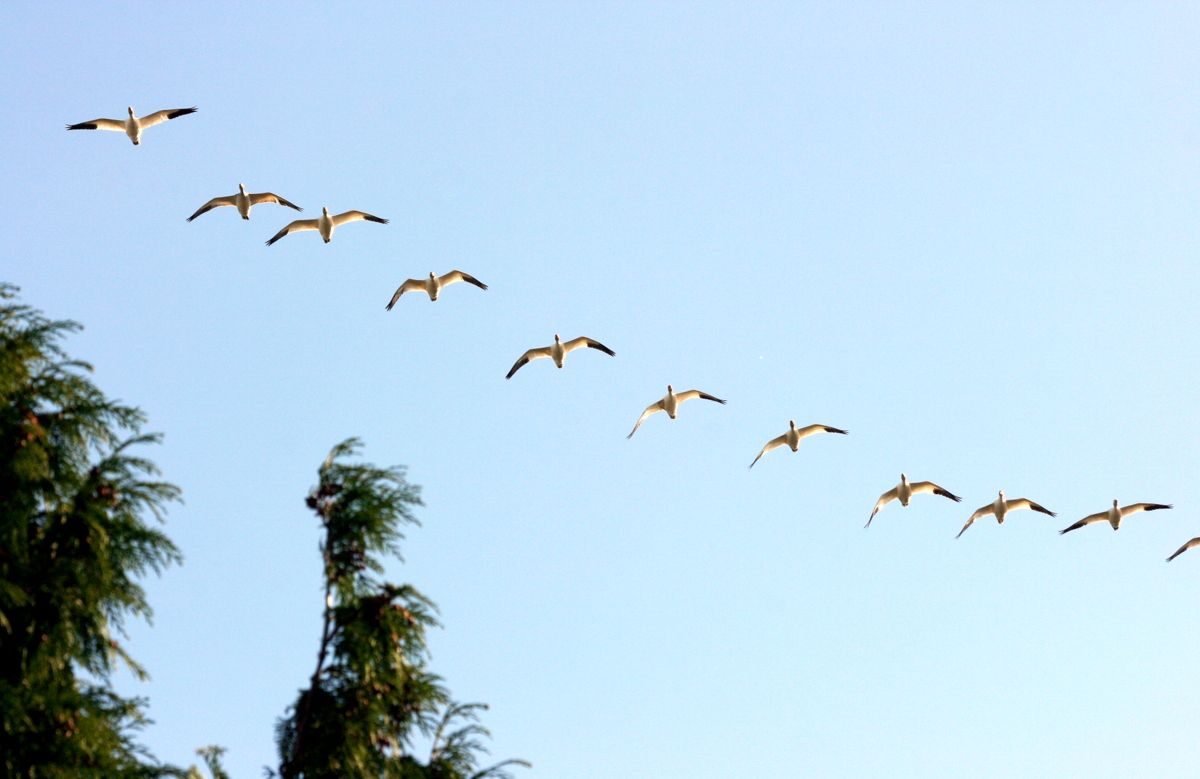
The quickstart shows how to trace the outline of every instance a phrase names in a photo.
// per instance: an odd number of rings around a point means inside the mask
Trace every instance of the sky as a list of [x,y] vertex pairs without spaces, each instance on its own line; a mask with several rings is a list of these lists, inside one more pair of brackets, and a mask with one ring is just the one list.
[[[186,561],[145,582],[155,620],[129,625],[129,648],[152,679],[115,678],[120,692],[149,698],[145,743],[160,760],[188,764],[199,745],[223,744],[234,777],[278,765],[272,728],[313,671],[322,603],[317,520],[302,503],[329,448],[359,435],[367,462],[404,465],[426,501],[388,578],[414,584],[441,607],[430,663],[458,700],[487,702],[492,757],[532,760],[531,776],[830,777],[1191,776],[1198,761],[1200,552],[1163,559],[1200,530],[1198,355],[1200,268],[1200,9],[1189,3],[736,3],[142,4],[10,4],[0,38],[0,132],[6,241],[0,275],[45,314],[86,325],[67,345],[107,393],[144,409],[164,444],[144,450],[185,493],[164,526]],[[241,182],[304,206],[303,217],[358,208],[391,220],[340,227],[328,246],[311,233],[262,244],[297,214],[261,204],[246,223],[230,208],[184,218]],[[138,148],[117,132],[63,132],[64,124],[122,115],[130,104],[139,113],[197,105],[199,112],[147,130]],[[563,371],[542,359],[503,380],[514,359],[558,334],[597,338],[617,353],[572,352]],[[462,284],[383,308],[401,281],[460,268],[490,285],[487,292]],[[980,521],[956,541],[962,522],[1001,489],[1059,512]],[[962,504],[927,495],[887,506],[864,531],[872,505],[904,473],[963,495]],[[1060,536],[1056,531],[1116,499],[1176,507]],[[725,407],[696,400],[625,435],[668,383],[729,399]],[[768,453],[751,471],[745,466],[792,419],[849,429]]]

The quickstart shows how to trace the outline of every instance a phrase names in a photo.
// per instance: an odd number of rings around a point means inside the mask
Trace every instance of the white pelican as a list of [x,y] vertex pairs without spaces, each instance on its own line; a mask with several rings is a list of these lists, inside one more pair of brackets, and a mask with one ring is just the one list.
[[1057,516],[1057,514],[1026,498],[1011,500],[1005,498],[1003,490],[1000,490],[994,502],[979,508],[973,513],[956,536],[958,539],[971,526],[976,519],[990,514],[996,517],[998,524],[1003,524],[1005,516],[1009,511],[1027,509],[1046,514],[1052,517]]
[[335,215],[330,214],[327,207],[323,207],[321,216],[317,219],[295,220],[286,226],[265,243],[268,247],[290,233],[305,231],[319,231],[324,243],[329,243],[336,228],[346,223],[363,220],[384,224],[387,224],[389,220],[371,215],[361,211],[354,210]]
[[226,206],[235,206],[244,220],[248,220],[251,208],[255,205],[263,203],[276,203],[300,211],[304,209],[273,193],[247,193],[243,184],[239,183],[239,191],[233,195],[213,198],[201,207],[185,221],[191,222],[199,216],[215,208]]
[[1125,517],[1139,512],[1166,509],[1172,509],[1172,504],[1142,503],[1133,504],[1123,507],[1118,507],[1118,501],[1114,498],[1112,506],[1109,510],[1090,515],[1082,519],[1059,532],[1063,534],[1083,527],[1090,524],[1107,521],[1115,532]]
[[560,335],[556,333],[554,337],[554,343],[546,347],[528,349],[515,363],[504,378],[509,379],[523,366],[532,360],[542,358],[551,358],[558,368],[562,369],[566,354],[579,348],[587,347],[599,350],[611,356],[615,356],[615,352],[599,342],[587,337],[579,337],[563,343],[560,339]]
[[144,129],[178,117],[197,112],[197,107],[161,110],[140,118],[136,116],[132,107],[127,107],[128,118],[124,120],[100,118],[76,124],[67,125],[66,130],[100,130],[125,132],[135,146],[140,144],[141,134]]
[[1184,552],[1196,546],[1200,545],[1200,537],[1197,537],[1190,540],[1183,545],[1175,552],[1171,556],[1167,558],[1167,562],[1169,562]]
[[648,406],[641,414],[627,438],[631,438],[646,418],[658,412],[666,411],[671,420],[676,418],[679,404],[690,399],[701,398],[723,404],[727,401],[698,390],[693,389],[675,394],[672,385],[668,384],[667,393],[663,398]]
[[821,432],[841,434],[848,434],[848,431],[820,424],[815,424],[800,428],[796,427],[794,420],[789,420],[789,430],[783,434],[769,441],[752,462],[748,468],[752,468],[765,453],[786,444],[795,453],[798,449],[799,444],[802,439]]
[[442,287],[458,282],[466,282],[474,285],[483,290],[488,289],[487,285],[470,275],[458,270],[453,270],[440,277],[431,272],[427,279],[407,279],[396,291],[385,309],[390,311],[405,292],[422,291],[427,293],[431,301],[437,301]]
[[935,484],[928,481],[909,483],[905,474],[901,473],[901,482],[895,487],[881,495],[876,503],[865,527],[869,527],[875,515],[888,503],[899,498],[901,505],[907,507],[912,496],[916,494],[931,493],[945,497],[957,502],[961,502],[962,498]]

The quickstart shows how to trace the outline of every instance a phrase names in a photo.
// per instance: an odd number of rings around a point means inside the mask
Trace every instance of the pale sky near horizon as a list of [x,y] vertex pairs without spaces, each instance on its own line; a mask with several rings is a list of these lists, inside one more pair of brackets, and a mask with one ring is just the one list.
[[[1184,3],[674,3],[282,4],[12,4],[0,29],[2,210],[10,220],[0,278],[21,286],[23,302],[86,327],[66,344],[108,393],[144,409],[165,444],[144,450],[185,493],[165,524],[186,562],[145,583],[156,620],[130,626],[129,648],[153,679],[117,678],[121,693],[147,696],[153,724],[141,739],[159,759],[186,765],[199,745],[222,744],[236,778],[278,765],[272,727],[313,671],[321,605],[317,522],[302,502],[332,444],[359,435],[369,462],[404,465],[426,501],[388,578],[416,585],[442,608],[431,664],[458,700],[488,702],[492,757],[531,759],[530,777],[1193,776],[1198,762],[1200,550],[1163,560],[1200,529],[1197,298],[1200,293],[1200,7]],[[263,245],[295,212],[261,204],[246,223],[228,207],[185,221],[198,206],[242,183],[319,211],[362,209],[392,222],[343,226],[328,246],[310,232]],[[148,130],[138,148],[117,132],[64,132],[64,124],[122,115],[129,104],[140,113],[196,105],[200,111]],[[540,360],[503,379],[524,349],[549,344],[554,335],[595,337],[617,353],[575,352],[561,371]],[[458,267],[491,287],[450,286],[435,304],[416,294],[383,311],[398,283]],[[961,505],[928,495],[888,507],[864,530],[872,504],[903,472],[962,494]],[[1059,512],[980,521],[956,541],[962,522],[1001,489]],[[1056,531],[1116,499],[1176,507],[1060,536]],[[729,399],[726,407],[695,400],[624,435],[669,383]],[[848,428],[849,436],[819,436],[745,466],[790,420]]]

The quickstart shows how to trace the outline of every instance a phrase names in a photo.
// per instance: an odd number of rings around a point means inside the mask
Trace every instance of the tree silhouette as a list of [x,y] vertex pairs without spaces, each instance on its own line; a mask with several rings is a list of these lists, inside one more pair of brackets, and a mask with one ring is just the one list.
[[157,573],[180,558],[177,548],[147,520],[161,520],[165,505],[179,496],[176,486],[155,479],[157,468],[134,451],[158,437],[141,433],[144,417],[139,410],[108,398],[89,380],[90,365],[68,357],[59,342],[80,326],[71,321],[50,321],[30,307],[15,302],[16,288],[0,283],[0,766],[7,777],[183,775],[181,769],[159,763],[133,741],[132,734],[146,724],[141,699],[125,699],[113,693],[108,679],[119,661],[141,679],[147,675],[122,646],[124,620],[131,615],[149,619],[152,613],[138,579],[150,570]]
[[[325,585],[325,605],[316,666],[308,685],[276,727],[280,759],[279,773],[284,779],[330,777],[432,777],[451,779],[474,777],[507,777],[509,765],[530,765],[524,760],[509,760],[480,769],[477,758],[486,752],[480,739],[489,735],[476,718],[483,705],[454,703],[440,678],[427,670],[426,630],[437,625],[435,604],[411,586],[380,581],[384,555],[400,557],[401,525],[419,524],[410,509],[420,505],[419,489],[406,481],[403,468],[346,462],[361,446],[355,438],[336,445],[319,469],[319,481],[305,502],[319,517],[324,534],[321,544]],[[417,739],[428,739],[432,745],[424,763],[413,755]]]

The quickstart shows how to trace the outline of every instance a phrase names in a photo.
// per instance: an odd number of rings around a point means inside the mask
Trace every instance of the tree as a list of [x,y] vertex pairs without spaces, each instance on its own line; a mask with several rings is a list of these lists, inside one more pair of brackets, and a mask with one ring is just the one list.
[[5,776],[40,777],[72,776],[135,777],[182,775],[182,770],[159,763],[133,741],[133,733],[146,724],[140,699],[124,699],[112,691],[108,678],[119,660],[142,679],[147,675],[122,646],[123,622],[129,615],[149,619],[152,613],[137,579],[181,560],[176,546],[147,520],[162,520],[165,505],[179,496],[177,487],[156,479],[156,466],[133,452],[159,437],[140,433],[145,417],[138,409],[107,398],[89,379],[90,365],[69,358],[59,342],[80,326],[73,322],[49,320],[31,308],[15,302],[16,288],[0,283],[0,765]]
[[[385,554],[400,557],[401,525],[419,524],[410,509],[421,505],[418,488],[407,483],[401,467],[383,468],[345,461],[361,448],[356,438],[335,446],[318,471],[319,481],[305,502],[319,517],[324,534],[321,544],[325,585],[325,607],[316,665],[311,680],[275,728],[280,757],[279,775],[285,779],[337,777],[439,778],[508,777],[507,766],[529,764],[522,760],[507,760],[483,769],[477,766],[478,757],[487,751],[479,740],[489,734],[476,720],[483,704],[459,704],[452,701],[440,678],[427,670],[426,630],[437,625],[435,604],[411,586],[380,582]],[[412,754],[418,739],[428,739],[432,745],[424,763]]]

